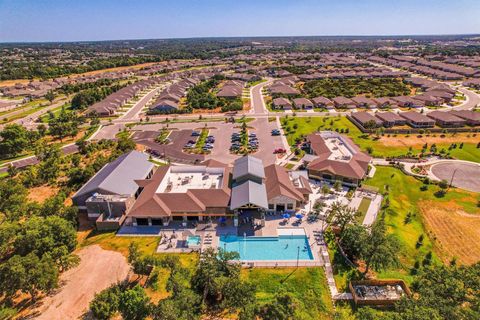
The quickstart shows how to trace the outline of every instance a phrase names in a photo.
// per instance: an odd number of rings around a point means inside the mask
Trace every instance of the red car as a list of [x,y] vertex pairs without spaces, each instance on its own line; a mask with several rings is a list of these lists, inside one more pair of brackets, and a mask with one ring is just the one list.
[[273,153],[275,154],[286,153],[286,150],[282,148],[278,148],[276,149],[275,149]]

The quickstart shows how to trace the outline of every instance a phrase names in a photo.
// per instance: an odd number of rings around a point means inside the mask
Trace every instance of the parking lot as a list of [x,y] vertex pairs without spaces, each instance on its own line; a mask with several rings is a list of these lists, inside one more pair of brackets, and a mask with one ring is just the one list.
[[[232,133],[241,131],[241,125],[237,123],[214,122],[202,123],[188,122],[190,123],[176,123],[168,125],[171,132],[169,136],[171,143],[166,145],[159,144],[154,141],[165,124],[158,124],[138,125],[133,128],[135,132],[133,137],[136,142],[143,145],[153,150],[157,150],[161,154],[166,154],[172,161],[185,162],[202,161],[205,159],[213,159],[227,164],[232,162],[240,156],[230,152]],[[271,135],[271,130],[277,129],[276,121],[269,122],[267,118],[261,118],[248,123],[248,133],[255,133],[258,140],[258,150],[251,154],[263,160],[266,166],[275,162],[277,155],[273,153],[275,149],[284,148],[281,137]],[[183,152],[183,147],[187,144],[189,140],[196,140],[191,135],[194,130],[199,132],[207,127],[209,134],[216,138],[210,153],[203,155],[191,154]]]

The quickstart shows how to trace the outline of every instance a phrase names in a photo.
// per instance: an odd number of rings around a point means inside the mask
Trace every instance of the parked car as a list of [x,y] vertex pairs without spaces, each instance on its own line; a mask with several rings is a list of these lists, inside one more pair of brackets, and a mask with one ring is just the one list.
[[279,148],[275,149],[273,153],[276,154],[281,154],[286,153],[286,150],[283,148]]
[[197,137],[195,136],[200,136],[200,133],[198,131],[193,131],[191,134],[191,136]]
[[274,129],[271,131],[271,135],[273,136],[277,136],[281,135],[281,134],[280,130],[276,129]]

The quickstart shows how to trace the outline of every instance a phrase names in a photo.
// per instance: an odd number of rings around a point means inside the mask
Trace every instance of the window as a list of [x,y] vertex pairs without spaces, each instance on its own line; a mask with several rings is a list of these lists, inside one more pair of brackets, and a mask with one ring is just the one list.
[[275,204],[268,204],[268,209],[273,210],[275,206],[273,205]]
[[293,208],[293,204],[292,203],[288,203],[287,206],[287,210],[292,210]]

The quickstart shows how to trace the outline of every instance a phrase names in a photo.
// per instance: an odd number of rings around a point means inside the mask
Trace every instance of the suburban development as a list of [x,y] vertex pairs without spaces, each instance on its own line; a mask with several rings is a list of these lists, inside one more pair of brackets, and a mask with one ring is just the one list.
[[[480,35],[470,34],[416,36],[277,36],[50,42],[5,41],[0,31],[0,161],[0,319],[238,319],[242,320],[323,319],[367,320],[480,319]],[[478,4],[471,4],[473,11],[480,13]]]

